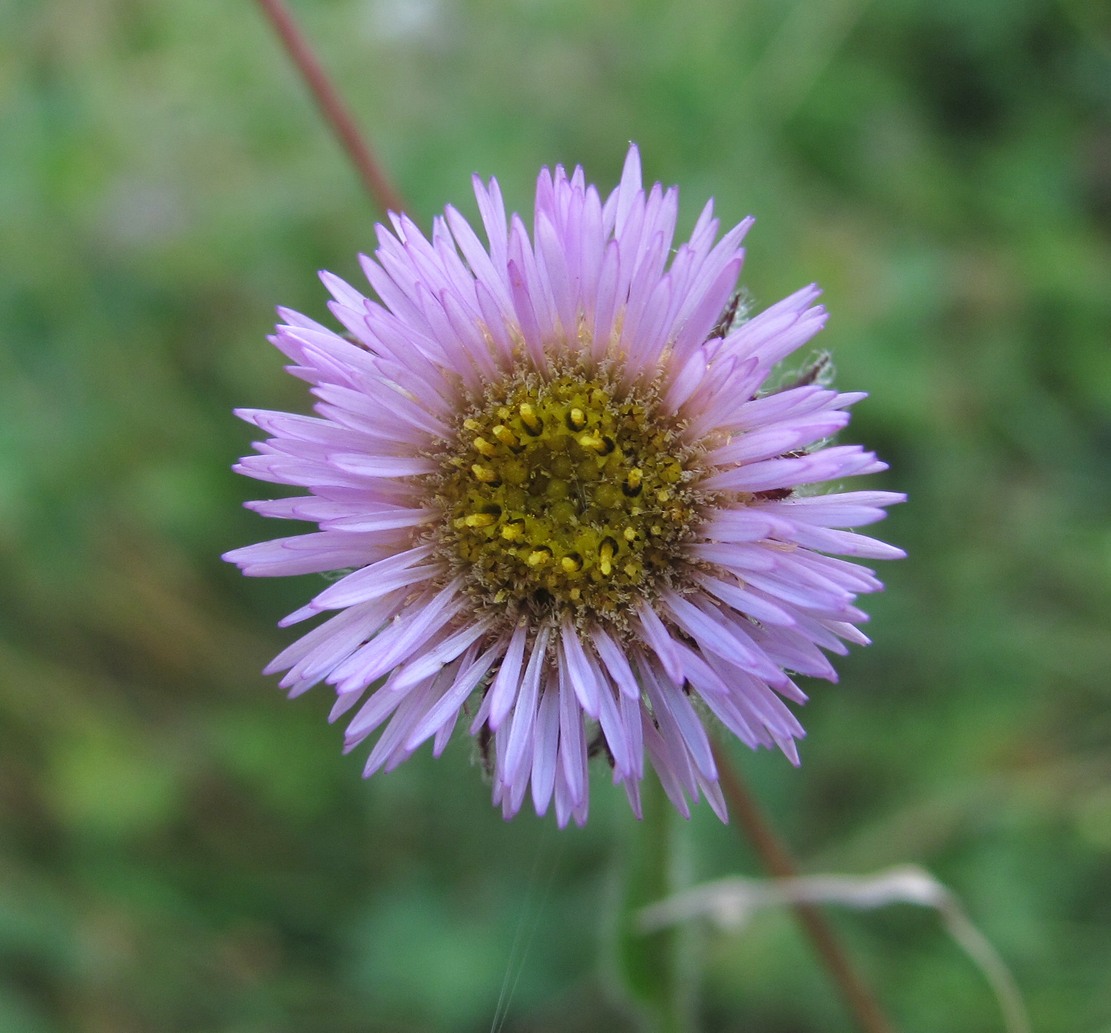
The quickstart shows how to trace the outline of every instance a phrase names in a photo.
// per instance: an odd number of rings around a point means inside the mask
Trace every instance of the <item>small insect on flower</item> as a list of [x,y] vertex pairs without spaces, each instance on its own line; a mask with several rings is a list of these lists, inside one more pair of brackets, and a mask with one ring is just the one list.
[[271,436],[236,467],[249,477],[305,489],[305,495],[248,504],[263,516],[314,522],[319,530],[231,551],[225,557],[253,577],[348,571],[281,624],[331,615],[282,652],[267,669],[294,696],[323,681],[337,692],[332,718],[349,713],[348,749],[378,733],[364,771],[394,768],[430,738],[438,756],[461,717],[483,745],[496,803],[511,817],[529,794],[538,814],[553,804],[559,824],[588,817],[588,756],[604,755],[636,812],[647,761],[682,814],[701,793],[724,820],[725,812],[705,722],[714,719],[751,747],[777,745],[794,764],[801,727],[785,703],[806,701],[792,674],[836,679],[824,652],[845,653],[845,642],[865,643],[856,596],[882,587],[871,571],[846,558],[898,558],[902,551],[846,529],[877,521],[901,495],[879,491],[821,491],[822,486],[886,468],[857,445],[827,445],[863,394],[834,392],[816,374],[793,385],[769,386],[772,369],[816,334],[827,318],[811,285],[749,319],[734,299],[749,219],[722,235],[707,203],[688,241],[673,248],[678,190],[642,186],[638,151],[632,147],[618,187],[604,201],[579,168],[539,174],[532,236],[517,215],[507,218],[497,182],[474,183],[487,244],[453,207],[435,220],[430,240],[407,217],[392,215],[362,267],[378,301],[325,272],[333,312],[347,336],[285,309],[272,341],[311,388],[316,416],[244,409],[238,414]]

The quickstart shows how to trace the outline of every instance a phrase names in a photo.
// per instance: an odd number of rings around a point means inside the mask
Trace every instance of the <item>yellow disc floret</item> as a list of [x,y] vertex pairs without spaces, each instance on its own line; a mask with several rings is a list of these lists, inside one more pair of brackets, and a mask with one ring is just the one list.
[[512,377],[488,389],[485,399],[460,422],[457,438],[436,455],[442,472],[433,476],[435,494],[445,516],[437,535],[448,558],[482,604],[502,606],[512,620],[527,613],[536,618],[571,616],[578,622],[592,617],[619,622],[637,599],[648,597],[674,577],[681,544],[690,538],[698,516],[692,449],[684,443],[678,427],[658,418],[654,393],[616,387],[605,375],[571,370],[544,377],[534,374]]

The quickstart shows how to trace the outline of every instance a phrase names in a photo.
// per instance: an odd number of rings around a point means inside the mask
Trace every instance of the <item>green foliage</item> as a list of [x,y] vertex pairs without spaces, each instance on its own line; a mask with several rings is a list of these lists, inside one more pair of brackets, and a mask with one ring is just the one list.
[[[0,7],[0,373],[0,578],[0,1028],[18,1033],[246,1033],[488,1030],[507,966],[515,986],[506,1031],[628,1030],[600,957],[611,863],[633,820],[599,770],[588,829],[564,832],[554,876],[532,875],[556,835],[531,817],[503,825],[463,741],[363,785],[356,760],[342,760],[325,690],[288,704],[257,671],[290,637],[273,622],[303,601],[315,582],[244,582],[218,553],[276,532],[238,507],[258,489],[228,471],[250,440],[232,405],[303,409],[306,397],[265,342],[275,303],[327,318],[315,268],[357,278],[356,252],[374,249],[373,213],[258,13],[248,4],[17,1]],[[1111,512],[1111,62],[1104,20],[1075,0],[728,2],[302,2],[297,11],[422,224],[450,200],[470,215],[469,173],[497,174],[513,207],[526,208],[539,165],[583,163],[595,183],[614,183],[628,139],[641,144],[647,177],[682,184],[687,227],[709,193],[726,223],[756,213],[745,282],[760,305],[814,279],[824,286],[840,386],[868,391],[847,437],[874,445],[893,468],[879,483],[910,493],[882,531],[911,555],[883,571],[888,593],[869,601],[875,645],[840,662],[841,687],[813,685],[801,771],[772,754],[738,758],[808,870],[864,871],[911,860],[937,871],[1015,970],[1038,1031],[1111,1030],[1109,718]],[[766,916],[737,938],[711,933],[697,955],[704,1030],[850,1030],[787,916]],[[921,916],[896,912],[836,919],[890,1011],[905,1029],[996,1029],[994,1006],[977,976]],[[687,828],[692,880],[756,870],[747,849],[702,806]],[[528,950],[510,954],[519,918],[540,895]]]
[[680,1033],[691,1028],[692,1012],[690,937],[686,930],[672,927],[645,933],[640,926],[639,915],[641,910],[681,889],[679,857],[682,852],[677,846],[679,818],[658,780],[651,773],[642,785],[642,821],[635,823],[621,859],[620,896],[614,919],[615,968],[621,994],[629,1001],[642,1029],[651,1033]]

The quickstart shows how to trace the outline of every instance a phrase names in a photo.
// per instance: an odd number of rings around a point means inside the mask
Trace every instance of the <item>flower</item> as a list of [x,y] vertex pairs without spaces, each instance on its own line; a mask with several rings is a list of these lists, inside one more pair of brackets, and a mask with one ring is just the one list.
[[451,206],[426,238],[405,215],[378,229],[378,250],[361,264],[378,302],[329,273],[321,274],[346,337],[284,308],[272,343],[293,361],[290,372],[311,384],[316,417],[245,409],[237,414],[272,436],[235,467],[252,478],[307,489],[307,495],[248,503],[263,516],[312,522],[320,529],[234,550],[225,556],[250,576],[341,573],[282,626],[331,613],[267,666],[292,697],[323,681],[337,691],[332,720],[357,708],[346,729],[348,750],[380,730],[364,772],[393,769],[431,738],[439,756],[462,714],[481,747],[497,803],[512,817],[529,793],[539,815],[553,804],[559,824],[586,821],[589,756],[603,752],[637,813],[646,757],[682,814],[701,793],[726,818],[705,722],[710,716],[751,747],[776,745],[797,765],[794,741],[805,733],[785,703],[806,701],[790,673],[836,680],[824,651],[845,653],[845,642],[866,643],[855,596],[882,588],[871,571],[843,557],[896,558],[902,551],[846,529],[876,521],[901,495],[878,491],[818,491],[820,486],[887,468],[859,446],[826,443],[848,422],[847,408],[865,396],[824,387],[821,360],[791,384],[769,387],[774,369],[821,328],[826,316],[811,285],[751,318],[738,318],[737,283],[747,219],[715,242],[719,225],[707,203],[688,241],[673,249],[678,190],[642,187],[638,151],[630,148],[619,186],[604,201],[579,169],[539,174],[532,238],[518,216],[507,217],[496,180],[474,186],[488,247]]

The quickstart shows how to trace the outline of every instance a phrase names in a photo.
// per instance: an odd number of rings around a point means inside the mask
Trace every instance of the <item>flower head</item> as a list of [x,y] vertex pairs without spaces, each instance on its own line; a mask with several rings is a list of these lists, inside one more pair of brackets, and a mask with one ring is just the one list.
[[708,203],[687,242],[673,248],[678,191],[642,187],[638,152],[631,148],[619,187],[603,200],[580,169],[540,173],[531,238],[519,216],[507,219],[496,180],[474,185],[488,246],[451,206],[427,238],[404,215],[379,228],[379,249],[362,263],[377,302],[327,272],[322,276],[345,337],[287,309],[272,341],[292,361],[291,372],[312,384],[316,417],[246,409],[238,414],[272,436],[236,467],[253,478],[307,489],[307,495],[248,504],[264,516],[315,522],[319,530],[235,550],[225,557],[253,576],[344,572],[282,624],[332,614],[281,653],[267,669],[294,696],[324,680],[338,693],[332,719],[349,712],[348,749],[378,732],[365,772],[394,768],[430,738],[439,755],[461,716],[481,745],[497,802],[510,817],[530,793],[538,814],[553,803],[559,824],[588,815],[588,757],[603,753],[637,813],[646,758],[683,814],[700,794],[725,818],[705,721],[711,716],[750,746],[776,745],[797,764],[794,740],[805,733],[784,702],[806,700],[790,673],[836,679],[823,650],[843,654],[846,642],[866,643],[855,596],[881,588],[871,571],[844,557],[894,558],[900,550],[844,529],[876,521],[899,494],[821,491],[821,486],[886,468],[861,446],[825,444],[848,422],[847,408],[862,397],[824,387],[815,367],[791,385],[768,387],[773,369],[820,330],[826,316],[809,286],[750,319],[737,319],[736,288],[748,219],[721,237]]

